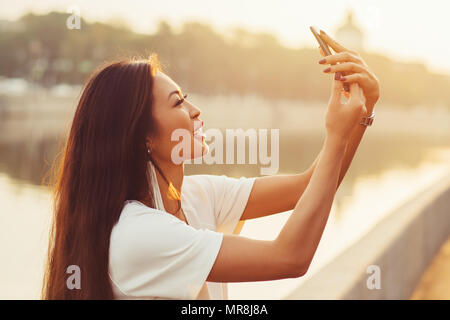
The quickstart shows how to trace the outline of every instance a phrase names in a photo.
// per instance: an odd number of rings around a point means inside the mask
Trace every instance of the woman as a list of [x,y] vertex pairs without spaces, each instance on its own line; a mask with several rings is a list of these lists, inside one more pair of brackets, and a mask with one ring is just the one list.
[[[202,156],[208,152],[201,127],[200,110],[186,99],[178,85],[159,68],[157,59],[115,62],[102,68],[93,74],[85,87],[77,108],[58,173],[54,195],[55,213],[50,240],[48,263],[44,281],[43,299],[227,299],[225,282],[259,281],[298,277],[306,274],[323,232],[336,190],[348,168],[365,129],[360,123],[362,117],[371,113],[379,95],[378,81],[358,54],[343,47],[327,36],[328,44],[338,53],[325,58],[325,63],[331,64],[329,74],[342,71],[350,84],[349,101],[341,103],[342,81],[334,80],[326,116],[326,139],[322,150],[313,165],[302,174],[238,179],[224,176],[202,175],[184,176],[184,166],[173,162],[171,153],[177,141],[170,140],[175,129],[184,129],[191,134],[191,150],[202,149],[202,155],[183,154],[184,160]],[[292,209],[293,211],[278,237],[272,241],[255,240],[236,235],[238,222]],[[80,274],[78,286],[70,286],[70,266],[77,266]]]

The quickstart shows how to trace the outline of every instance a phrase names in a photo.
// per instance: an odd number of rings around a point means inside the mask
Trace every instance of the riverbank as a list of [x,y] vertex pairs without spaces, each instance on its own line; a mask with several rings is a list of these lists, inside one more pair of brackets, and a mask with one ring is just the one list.
[[[448,214],[450,189],[450,172],[441,175],[441,179],[429,187],[414,195],[377,224],[356,243],[349,247],[345,251],[322,268],[290,294],[287,299],[352,299],[372,300],[409,299],[425,271],[432,265],[433,259],[443,244],[448,239],[450,231],[450,218]],[[436,281],[440,281],[440,276],[436,274]]]

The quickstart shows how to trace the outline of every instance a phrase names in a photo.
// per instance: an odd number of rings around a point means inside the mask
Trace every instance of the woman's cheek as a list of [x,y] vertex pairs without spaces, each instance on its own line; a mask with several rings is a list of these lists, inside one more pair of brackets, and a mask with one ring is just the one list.
[[179,164],[184,161],[191,159],[191,156],[193,148],[193,141],[191,133],[185,129],[174,129],[174,133],[169,139],[170,143],[169,144],[170,148],[167,152],[168,156],[174,164]]
[[204,139],[202,142],[202,140],[195,137],[194,136],[191,146],[191,159],[199,158],[205,155],[209,152],[209,147]]

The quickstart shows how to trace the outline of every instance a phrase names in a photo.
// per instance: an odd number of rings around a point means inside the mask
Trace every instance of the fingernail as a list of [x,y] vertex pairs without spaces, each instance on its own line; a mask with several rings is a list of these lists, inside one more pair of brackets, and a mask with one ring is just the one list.
[[335,74],[334,80],[335,79],[336,80],[340,80],[341,76],[342,75],[338,72],[336,73]]
[[320,33],[322,33],[326,35],[326,33],[321,29],[320,28]]
[[343,81],[347,80],[346,79],[345,77],[342,77],[338,80]]
[[317,63],[321,64],[325,64],[326,60],[324,57],[323,59],[319,60],[319,62]]
[[329,67],[325,69],[322,71],[325,73],[327,73],[331,71],[331,67]]

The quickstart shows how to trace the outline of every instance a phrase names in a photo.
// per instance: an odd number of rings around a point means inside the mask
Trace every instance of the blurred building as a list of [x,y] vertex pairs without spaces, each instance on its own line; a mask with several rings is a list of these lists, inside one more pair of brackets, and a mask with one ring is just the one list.
[[363,33],[360,28],[355,22],[353,10],[348,9],[345,22],[338,28],[335,35],[337,40],[345,46],[349,48],[349,49],[353,49],[358,51],[363,49]]

